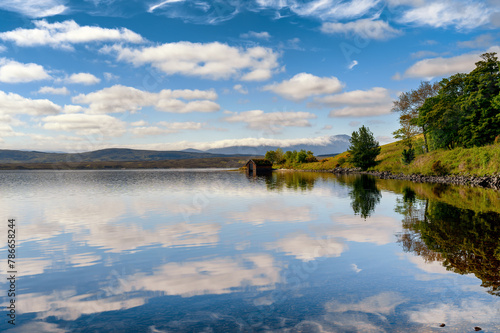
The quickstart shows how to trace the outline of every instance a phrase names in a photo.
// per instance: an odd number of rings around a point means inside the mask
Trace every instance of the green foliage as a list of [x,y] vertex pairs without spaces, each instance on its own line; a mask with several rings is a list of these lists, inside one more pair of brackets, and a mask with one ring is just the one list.
[[353,132],[350,141],[349,152],[351,156],[350,161],[354,166],[359,167],[363,170],[365,170],[376,165],[377,164],[375,160],[381,149],[380,149],[378,141],[376,141],[373,135],[369,129],[363,126],[357,131]]
[[275,151],[268,151],[266,154],[266,158],[274,163],[278,163],[283,165],[285,167],[290,168],[294,168],[300,165],[305,163],[309,163],[318,162],[317,158],[313,154],[311,151],[307,151],[303,149],[298,152],[296,150],[292,151],[288,151],[285,153],[279,148]]
[[407,150],[405,148],[402,153],[402,159],[403,163],[407,165],[411,163],[415,158],[415,150],[411,148]]
[[469,209],[462,209],[438,201],[426,200],[426,204],[420,209],[424,211],[420,215],[425,217],[416,219],[404,226],[408,233],[399,236],[405,251],[415,253],[421,256],[427,261],[438,261],[450,271],[460,274],[473,274],[482,281],[481,287],[487,288],[487,292],[493,295],[500,296],[500,223],[499,225],[500,215],[494,212],[479,212]]
[[439,84],[440,88],[436,96],[427,98],[419,109],[418,124],[425,127],[428,134],[432,141],[434,149],[444,148],[452,149],[458,146],[463,147],[475,147],[493,143],[500,130],[500,65],[495,53],[486,53],[481,56],[482,60],[476,63],[476,68],[468,74],[456,74],[448,78],[443,79]]
[[276,154],[276,152],[271,150],[272,151],[267,151],[265,155],[265,159],[266,159],[274,164],[278,162]]
[[373,212],[377,204],[379,203],[382,196],[376,185],[376,182],[374,177],[362,174],[358,177],[356,177],[352,183],[352,189],[349,194],[351,200],[351,206],[356,216],[358,214],[365,219],[370,216]]
[[346,158],[342,157],[341,156],[338,160],[339,167],[340,166],[341,166],[346,162]]

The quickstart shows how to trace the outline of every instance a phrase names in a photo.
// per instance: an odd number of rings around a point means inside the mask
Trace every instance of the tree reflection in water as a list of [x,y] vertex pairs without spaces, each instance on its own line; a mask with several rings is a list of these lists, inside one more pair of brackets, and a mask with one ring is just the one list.
[[[447,270],[460,274],[473,274],[482,281],[481,286],[487,289],[490,294],[500,296],[500,214],[493,212],[480,212],[469,209],[459,208],[437,200],[429,199],[422,200],[415,197],[410,188],[404,190],[403,198],[399,200],[395,210],[404,215],[403,226],[405,231],[397,237],[405,252],[411,252],[423,257],[427,261],[441,261]],[[447,194],[439,188],[440,196]]]
[[376,206],[380,201],[382,195],[376,184],[376,180],[374,177],[363,174],[353,179],[355,180],[351,183],[352,189],[349,193],[351,200],[351,206],[353,210],[355,215],[359,215],[365,219],[370,216],[373,212]]

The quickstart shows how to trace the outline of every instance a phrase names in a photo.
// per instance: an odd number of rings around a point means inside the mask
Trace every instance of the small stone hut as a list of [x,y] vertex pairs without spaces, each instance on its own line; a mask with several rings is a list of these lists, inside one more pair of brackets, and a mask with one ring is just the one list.
[[250,159],[246,164],[246,170],[248,174],[253,175],[261,174],[266,173],[272,172],[272,162],[266,159]]

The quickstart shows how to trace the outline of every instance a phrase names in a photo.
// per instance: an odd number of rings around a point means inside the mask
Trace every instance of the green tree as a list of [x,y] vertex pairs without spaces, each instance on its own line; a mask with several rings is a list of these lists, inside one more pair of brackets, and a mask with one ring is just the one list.
[[265,155],[265,159],[266,159],[273,163],[277,163],[278,162],[277,155],[275,151],[269,150],[271,151],[267,151]]
[[436,95],[440,87],[438,83],[431,84],[430,82],[427,81],[421,82],[419,87],[408,92],[401,93],[396,101],[394,101],[392,111],[400,113],[400,122],[401,128],[393,133],[396,138],[404,140],[405,145],[410,149],[412,149],[412,138],[416,135],[422,133],[424,134],[424,144],[427,153],[428,151],[428,146],[426,132],[426,123],[418,124],[417,120],[419,117],[419,110],[427,98],[431,97]]
[[443,79],[439,84],[441,88],[436,96],[428,98],[420,108],[418,122],[420,126],[426,125],[426,129],[434,148],[444,148],[453,149],[460,142],[459,131],[463,123],[463,119],[464,113],[461,104],[464,94],[466,74],[456,74],[448,78]]
[[479,146],[492,143],[500,131],[500,110],[497,105],[500,92],[500,64],[495,53],[486,53],[481,56],[482,60],[476,63],[476,68],[466,76],[464,98],[461,104],[464,114],[464,123],[459,132],[461,139],[461,144],[466,147]]
[[350,141],[349,151],[350,155],[350,161],[354,166],[359,167],[364,170],[376,165],[375,159],[380,152],[381,148],[370,130],[363,125],[358,131],[353,132]]
[[284,157],[284,153],[282,149],[281,148],[277,148],[275,151],[276,162],[279,163],[283,163]]
[[376,205],[379,203],[382,196],[380,191],[376,185],[376,181],[374,177],[367,175],[363,174],[355,178],[351,185],[352,185],[352,189],[349,193],[351,200],[351,206],[356,216],[358,214],[365,219],[371,215],[375,209]]
[[303,149],[299,151],[296,156],[296,162],[299,163],[303,163],[305,162],[307,158],[307,154],[305,150]]

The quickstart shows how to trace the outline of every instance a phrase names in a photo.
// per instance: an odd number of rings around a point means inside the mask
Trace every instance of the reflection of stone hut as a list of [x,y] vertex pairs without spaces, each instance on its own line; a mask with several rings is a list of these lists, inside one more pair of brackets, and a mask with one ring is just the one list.
[[272,172],[272,162],[266,159],[250,159],[246,164],[246,170],[248,174],[253,175],[262,174]]

